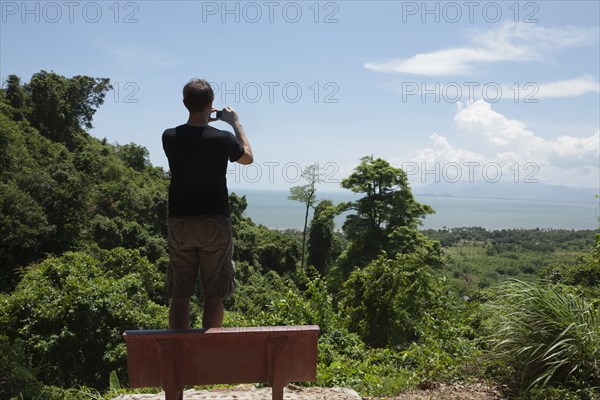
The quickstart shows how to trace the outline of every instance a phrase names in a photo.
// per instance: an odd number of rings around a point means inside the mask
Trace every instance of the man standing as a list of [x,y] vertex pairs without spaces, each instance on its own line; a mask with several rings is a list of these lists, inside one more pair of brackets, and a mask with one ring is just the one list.
[[[169,256],[166,290],[170,298],[169,325],[171,329],[189,329],[189,299],[195,292],[195,284],[199,272],[203,291],[204,301],[203,328],[221,327],[223,320],[223,300],[228,298],[235,288],[234,269],[232,259],[233,245],[226,175],[228,161],[249,164],[253,162],[252,150],[235,110],[230,107],[225,107],[217,118],[212,118],[214,94],[208,81],[193,78],[183,89],[183,102],[190,114],[186,124],[165,130],[162,137],[163,147],[169,163],[170,173],[168,236]],[[232,126],[235,135],[212,127],[208,123],[220,119]]]

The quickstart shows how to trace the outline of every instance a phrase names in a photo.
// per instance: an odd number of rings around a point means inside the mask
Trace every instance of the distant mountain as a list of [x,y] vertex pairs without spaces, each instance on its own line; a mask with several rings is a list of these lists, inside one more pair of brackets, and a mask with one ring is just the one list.
[[589,188],[579,188],[538,183],[526,183],[494,182],[477,181],[472,183],[466,182],[455,182],[457,183],[446,182],[432,183],[422,187],[413,187],[413,193],[417,196],[456,197],[509,199],[520,200],[531,200],[557,202],[582,203],[589,203],[594,204],[599,201],[594,197],[600,191]]

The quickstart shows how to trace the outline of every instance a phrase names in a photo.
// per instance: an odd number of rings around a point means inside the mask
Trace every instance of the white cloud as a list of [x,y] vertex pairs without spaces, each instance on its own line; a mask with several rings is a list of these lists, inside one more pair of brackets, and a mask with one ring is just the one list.
[[560,48],[584,45],[597,41],[598,35],[598,28],[565,27],[561,28],[546,28],[532,24],[507,23],[502,25],[497,29],[484,32],[474,32],[472,38],[470,46],[452,48],[425,53],[420,53],[408,58],[397,58],[383,62],[369,62],[364,64],[364,68],[378,72],[407,73],[431,76],[450,75],[464,75],[473,73],[477,63],[487,63],[505,61],[518,61],[541,60],[547,52],[559,50]]
[[502,56],[489,49],[455,48],[451,49],[429,53],[420,53],[408,59],[393,59],[387,62],[379,63],[365,63],[363,67],[378,72],[385,72],[408,73],[432,76],[447,75],[463,75],[471,72],[471,62],[476,61],[482,62],[501,61],[503,60]]
[[[411,162],[416,162],[430,164],[444,160],[460,163],[471,162],[482,162],[484,159],[483,155],[464,149],[457,148],[450,144],[447,138],[434,132],[429,138],[433,143],[433,148],[426,148],[420,151],[417,157],[412,157]],[[447,155],[452,155],[450,160]]]
[[386,85],[390,90],[402,94],[402,101],[420,100],[425,103],[428,99],[441,102],[455,103],[459,101],[474,101],[480,99],[493,103],[500,100],[528,103],[535,103],[544,98],[552,98],[573,97],[600,93],[600,83],[589,75],[584,75],[576,78],[544,83],[534,82],[513,82],[509,84],[502,84],[495,82],[480,83],[476,82],[420,82],[403,80],[390,82]]
[[533,165],[540,170],[536,175],[543,183],[573,186],[592,187],[598,182],[598,169],[600,157],[600,131],[588,137],[579,137],[566,135],[553,139],[546,139],[528,129],[524,123],[507,117],[493,110],[491,104],[479,100],[471,103],[459,104],[454,120],[460,134],[470,139],[475,134],[486,146],[482,146],[475,140],[468,140],[474,149],[455,147],[447,137],[437,134],[431,135],[432,146],[415,152],[410,159],[411,162],[442,165],[450,163],[457,163],[464,166],[468,163],[476,163],[481,166],[487,163],[495,163],[500,166],[507,178],[514,179],[514,169],[520,167],[522,171],[526,165]]
[[537,98],[547,98],[570,97],[578,96],[590,93],[600,93],[600,83],[588,75],[585,75],[580,77],[573,79],[547,83],[539,85],[537,93],[533,96]]
[[474,102],[458,103],[458,111],[455,116],[454,120],[457,126],[464,131],[469,132],[481,133],[485,136],[490,144],[497,147],[511,147],[518,143],[522,150],[534,146],[538,146],[543,139],[536,136],[533,132],[529,131],[523,123],[517,120],[510,120],[503,115],[492,110],[491,104],[482,100],[478,100]]

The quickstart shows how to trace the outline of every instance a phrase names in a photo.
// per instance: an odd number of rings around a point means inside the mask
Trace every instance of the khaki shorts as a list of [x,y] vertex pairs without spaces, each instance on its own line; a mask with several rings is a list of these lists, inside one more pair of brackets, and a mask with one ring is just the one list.
[[166,291],[168,296],[175,299],[191,297],[195,292],[197,276],[199,271],[203,290],[203,294],[206,299],[220,298],[225,299],[229,298],[235,289],[236,284],[234,276],[235,268],[232,260],[233,250],[233,245],[231,221],[228,217],[219,215],[199,215],[197,216],[175,217],[169,218],[168,223],[169,264],[167,271]]

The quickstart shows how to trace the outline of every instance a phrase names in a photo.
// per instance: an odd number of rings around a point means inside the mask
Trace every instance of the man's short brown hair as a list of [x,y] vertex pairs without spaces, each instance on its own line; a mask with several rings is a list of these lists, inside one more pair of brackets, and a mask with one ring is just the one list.
[[214,98],[214,93],[212,88],[208,82],[202,79],[192,79],[183,87],[183,98],[186,108],[191,112],[198,112],[203,110],[213,102]]

